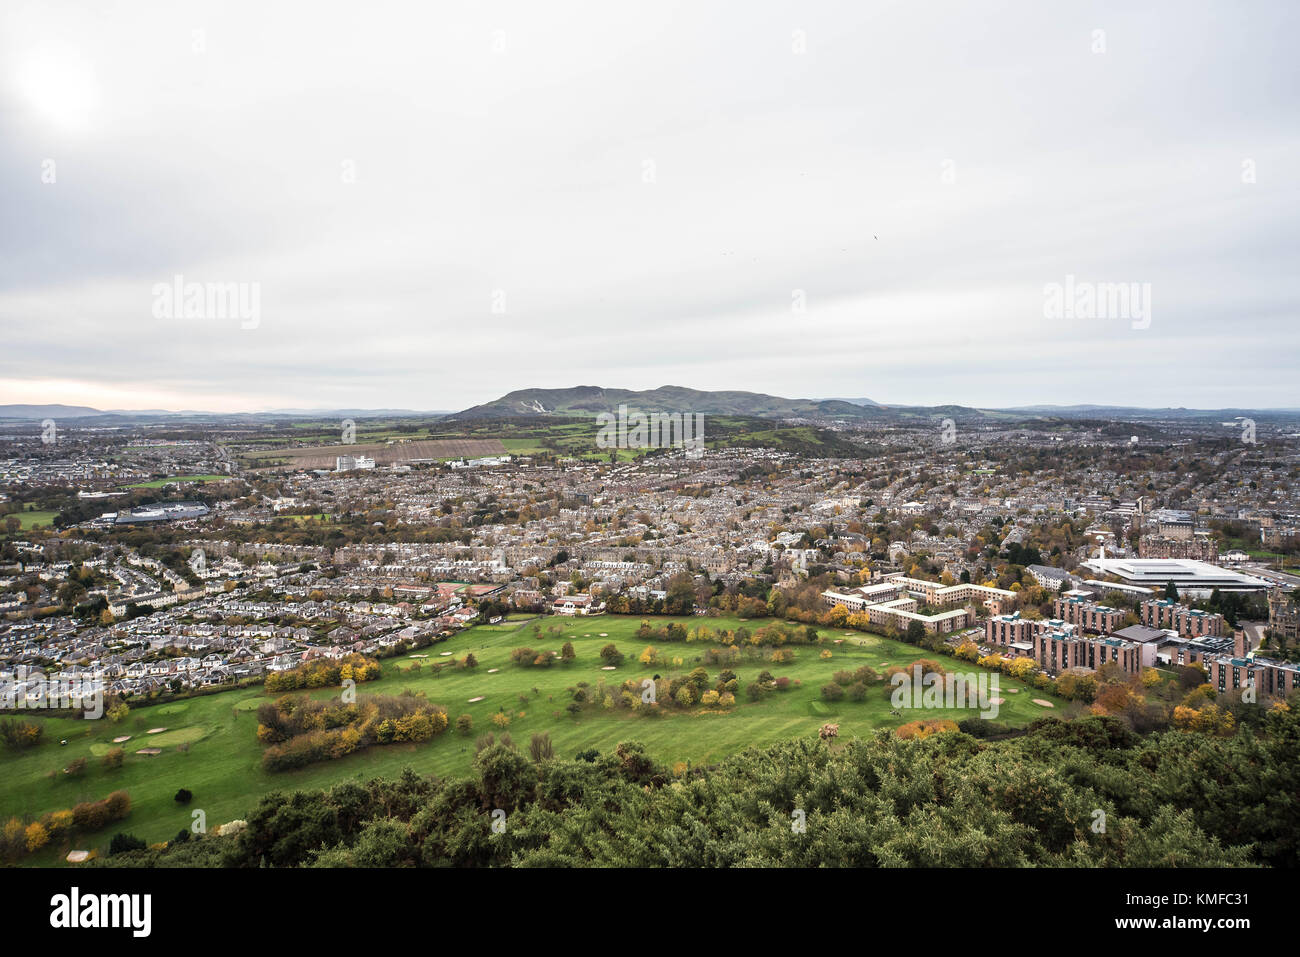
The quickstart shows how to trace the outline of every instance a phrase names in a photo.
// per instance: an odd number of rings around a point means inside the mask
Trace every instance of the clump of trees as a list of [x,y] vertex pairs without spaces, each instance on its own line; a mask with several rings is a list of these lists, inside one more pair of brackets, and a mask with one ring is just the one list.
[[27,821],[17,816],[9,818],[0,834],[0,856],[12,863],[27,854],[35,852],[61,837],[92,832],[127,816],[132,808],[128,792],[120,790],[97,802],[82,802],[69,809],[48,812],[37,819]]
[[397,696],[365,696],[352,703],[314,700],[305,696],[285,695],[258,708],[258,740],[267,745],[263,755],[263,767],[270,772],[292,769],[320,761],[337,759],[369,746],[427,740],[446,730],[448,721],[446,709],[410,692]]
[[0,738],[6,746],[13,750],[23,750],[39,743],[45,728],[39,723],[14,718],[10,719],[0,720]]
[[378,679],[382,674],[382,667],[377,660],[356,653],[341,659],[314,659],[289,670],[267,673],[265,680],[265,690],[273,693],[336,686],[349,679],[358,683]]

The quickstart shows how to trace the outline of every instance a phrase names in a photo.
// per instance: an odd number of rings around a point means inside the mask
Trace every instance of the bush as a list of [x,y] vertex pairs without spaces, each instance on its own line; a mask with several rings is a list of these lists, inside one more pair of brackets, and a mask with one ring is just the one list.
[[9,719],[0,722],[0,739],[10,748],[16,750],[24,749],[35,745],[39,742],[44,730],[41,724],[18,719]]
[[821,690],[821,695],[824,700],[831,701],[838,701],[844,697],[844,689],[839,683],[832,682],[823,686]]
[[146,848],[146,843],[142,840],[129,833],[119,832],[111,840],[109,847],[109,855],[114,856],[119,854],[137,850],[142,850]]
[[456,721],[456,729],[459,734],[467,735],[473,732],[473,720],[471,715],[467,714],[461,714]]
[[177,803],[184,804],[188,804],[192,799],[192,792],[185,788],[181,788],[175,794],[174,799]]

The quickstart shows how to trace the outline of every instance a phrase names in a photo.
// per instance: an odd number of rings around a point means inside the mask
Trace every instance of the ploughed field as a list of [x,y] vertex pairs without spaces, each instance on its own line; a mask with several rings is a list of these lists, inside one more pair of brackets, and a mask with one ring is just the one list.
[[[624,679],[685,675],[697,666],[706,668],[712,688],[724,666],[702,663],[711,642],[667,642],[637,638],[638,616],[517,619],[472,627],[447,641],[383,662],[383,678],[357,685],[358,696],[418,691],[447,709],[450,728],[427,742],[383,745],[298,770],[274,773],[261,768],[262,745],[257,741],[257,706],[276,697],[259,686],[136,708],[120,723],[29,716],[47,725],[41,743],[24,751],[0,751],[0,823],[15,815],[31,818],[126,789],[133,801],[130,816],[93,834],[59,840],[22,863],[58,864],[70,848],[105,847],[113,833],[125,830],[149,842],[169,840],[202,809],[209,829],[247,815],[266,791],[326,787],[341,781],[396,776],[404,766],[450,778],[469,774],[478,735],[501,732],[491,719],[501,709],[511,717],[507,731],[525,755],[532,733],[549,733],[556,757],[568,759],[591,747],[605,753],[624,740],[640,740],[656,761],[705,764],[747,747],[816,734],[821,724],[838,722],[841,741],[919,719],[971,717],[978,711],[949,709],[904,710],[893,716],[885,680],[872,684],[864,701],[823,701],[820,692],[836,672],[868,665],[878,672],[928,656],[950,671],[977,673],[984,669],[878,636],[821,628],[833,657],[823,661],[819,646],[788,645],[796,659],[788,664],[743,660],[729,666],[741,683],[735,704],[727,709],[697,705],[688,711],[665,709],[653,714],[589,705],[575,717],[565,710],[579,681],[619,685]],[[1059,711],[1033,702],[1044,693],[999,674],[1000,722],[1016,726]],[[517,647],[557,653],[566,640],[574,645],[576,660],[544,668],[515,665],[509,655]],[[744,689],[763,670],[792,679],[788,688],[751,703]],[[757,629],[773,621],[695,617],[678,619],[686,628]],[[641,666],[638,658],[648,643],[682,665]],[[433,673],[431,663],[462,658],[473,653],[478,667]],[[615,671],[606,670],[599,650],[612,641],[627,658]],[[103,755],[113,747],[123,747],[126,758],[119,769],[104,768]],[[473,717],[473,733],[458,734],[454,724],[462,713]],[[81,756],[87,759],[86,771],[76,777],[61,771]],[[297,693],[323,699],[339,696],[338,687]],[[181,787],[194,793],[188,806],[173,801]],[[675,619],[649,617],[655,629]]]

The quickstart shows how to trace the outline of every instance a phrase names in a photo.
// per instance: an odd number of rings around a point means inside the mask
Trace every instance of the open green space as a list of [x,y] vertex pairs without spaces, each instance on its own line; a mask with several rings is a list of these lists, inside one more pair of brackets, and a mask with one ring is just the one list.
[[205,474],[203,475],[190,475],[174,476],[123,486],[125,488],[145,488],[156,489],[172,483],[196,483],[228,481],[231,477],[227,475],[213,474]]
[[54,510],[25,510],[14,514],[18,518],[21,530],[28,530],[39,527],[46,527],[52,525],[53,521],[57,514]]
[[[383,746],[293,772],[269,773],[261,768],[262,747],[256,739],[256,705],[272,699],[259,686],[134,709],[119,723],[33,716],[47,725],[41,744],[25,751],[0,753],[0,818],[35,816],[124,789],[131,794],[133,810],[124,822],[50,846],[24,862],[58,864],[70,848],[103,846],[116,831],[129,831],[148,841],[165,841],[190,824],[193,810],[203,809],[209,828],[248,815],[263,792],[325,787],[340,781],[396,776],[408,764],[419,772],[455,777],[469,773],[477,735],[496,730],[490,718],[500,710],[512,716],[508,732],[525,749],[532,733],[549,732],[557,755],[568,757],[591,747],[606,752],[623,740],[640,740],[655,759],[665,762],[709,763],[750,746],[814,735],[823,722],[838,722],[842,741],[921,718],[961,718],[976,715],[975,710],[906,710],[893,716],[883,680],[861,701],[822,702],[819,692],[836,671],[868,665],[879,671],[933,654],[875,635],[820,630],[830,641],[831,659],[822,660],[820,646],[793,646],[794,662],[744,661],[732,666],[742,690],[731,710],[701,708],[652,714],[594,707],[573,716],[564,711],[576,683],[681,674],[703,665],[714,681],[722,668],[701,663],[710,643],[652,643],[674,664],[644,667],[636,660],[648,641],[636,638],[640,617],[515,619],[471,628],[443,643],[383,663],[383,678],[357,686],[359,694],[397,694],[409,688],[446,707],[453,728],[426,743]],[[1029,699],[1046,695],[999,674],[1000,722],[1020,726],[1044,714],[1063,714],[1066,703],[1056,698],[1054,710],[1035,705]],[[508,655],[517,646],[557,652],[565,641],[573,642],[577,660],[544,668],[516,666]],[[790,689],[751,703],[742,691],[763,670],[792,679]],[[755,629],[769,622],[720,618],[683,618],[686,628]],[[599,650],[612,641],[627,658],[616,671],[603,671]],[[462,658],[471,651],[479,663],[475,669],[451,668],[435,676],[432,663]],[[100,758],[114,745],[127,752],[121,768],[105,769]],[[457,734],[453,725],[461,713],[473,717],[473,734]],[[86,771],[77,777],[61,771],[81,756],[89,759]],[[943,657],[944,669],[972,673],[977,667]],[[172,796],[183,787],[195,795],[188,807],[175,803]],[[338,688],[311,692],[324,699],[339,694]],[[138,755],[137,749],[157,747],[162,754]],[[130,740],[116,746],[112,739],[126,734]],[[673,619],[650,618],[656,627]]]

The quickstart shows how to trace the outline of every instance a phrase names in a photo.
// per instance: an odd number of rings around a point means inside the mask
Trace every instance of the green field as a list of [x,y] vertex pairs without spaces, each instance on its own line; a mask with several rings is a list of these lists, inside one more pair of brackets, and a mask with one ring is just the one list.
[[217,482],[230,480],[230,475],[210,474],[196,475],[173,476],[125,486],[123,488],[145,488],[156,489],[171,483],[184,482]]
[[57,514],[55,511],[45,510],[32,510],[13,513],[19,519],[21,530],[28,530],[38,527],[50,526]]
[[[512,716],[509,734],[525,750],[532,732],[549,732],[557,755],[570,758],[587,747],[607,751],[623,740],[639,740],[661,762],[707,763],[749,746],[815,734],[822,723],[838,721],[842,740],[920,718],[972,716],[976,711],[907,711],[892,717],[883,681],[861,702],[823,703],[819,691],[837,670],[905,664],[928,654],[917,648],[871,635],[820,632],[843,641],[822,661],[819,648],[795,645],[796,661],[782,666],[763,661],[732,665],[743,688],[731,711],[646,713],[594,708],[573,717],[563,711],[577,682],[685,673],[698,665],[707,643],[655,643],[665,656],[684,658],[682,666],[643,667],[636,660],[647,642],[635,638],[639,617],[516,620],[470,628],[448,641],[416,652],[427,657],[387,659],[382,679],[359,686],[359,693],[398,693],[410,687],[447,708],[453,727],[427,743],[383,746],[298,771],[273,774],[261,770],[255,707],[269,698],[259,686],[133,710],[120,724],[41,718],[47,725],[43,742],[25,752],[0,752],[0,816],[35,816],[126,788],[134,806],[127,820],[27,857],[26,863],[57,864],[70,848],[103,846],[120,829],[150,841],[166,840],[190,823],[192,810],[203,809],[209,828],[249,814],[261,794],[271,790],[325,787],[341,780],[393,776],[408,765],[423,773],[460,777],[470,770],[476,736],[493,729],[490,716],[502,708]],[[1054,710],[1033,704],[1029,699],[1046,695],[999,675],[1002,704],[997,720],[1019,726],[1044,714],[1062,714],[1066,703],[1056,698]],[[557,651],[566,639],[574,643],[577,661],[548,668],[522,668],[509,661],[510,650],[522,646]],[[749,703],[742,690],[763,668],[802,683],[757,703]],[[458,659],[472,651],[479,662],[477,669],[453,669],[436,678],[427,667],[414,672],[411,665],[446,660],[448,650]],[[616,672],[602,671],[598,650],[612,640],[628,658]],[[130,735],[122,768],[106,770],[99,759],[122,735]],[[694,618],[686,626],[756,629],[765,622]],[[474,734],[464,737],[453,730],[457,715],[473,716]],[[90,765],[79,778],[63,774],[61,769],[82,756]],[[174,803],[173,796],[180,787],[194,792],[189,807]],[[943,658],[945,669],[975,672],[975,666]],[[161,747],[158,755],[138,755],[136,749]],[[312,694],[323,699],[339,692],[325,688]],[[547,636],[550,625],[561,625],[563,634]],[[705,666],[715,681],[720,667]]]

